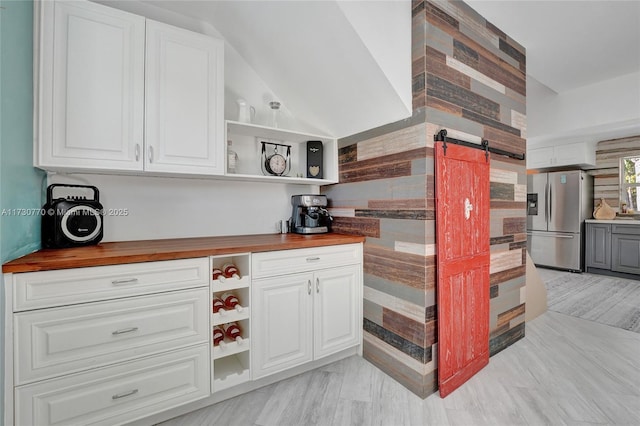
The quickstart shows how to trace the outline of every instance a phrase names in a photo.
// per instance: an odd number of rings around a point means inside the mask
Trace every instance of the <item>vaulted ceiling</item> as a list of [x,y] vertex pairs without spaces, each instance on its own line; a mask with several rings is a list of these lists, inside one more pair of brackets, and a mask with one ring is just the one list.
[[[411,0],[336,1],[220,0],[130,0],[131,3],[147,4],[212,26],[247,63],[298,120],[311,124],[321,132],[342,137],[411,116]],[[640,71],[640,1],[592,0],[465,0],[469,5],[527,49],[527,79],[548,90],[545,96],[573,91],[591,84]],[[534,104],[539,92],[531,91],[528,96]],[[107,3],[130,3],[118,0],[95,0]],[[536,132],[532,125],[529,130],[530,139]],[[243,89],[234,87],[234,95]],[[535,116],[529,122],[535,125]]]

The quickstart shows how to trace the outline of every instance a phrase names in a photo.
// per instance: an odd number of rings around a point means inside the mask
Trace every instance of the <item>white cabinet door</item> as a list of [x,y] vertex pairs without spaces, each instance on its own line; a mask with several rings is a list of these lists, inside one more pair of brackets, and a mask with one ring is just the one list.
[[555,160],[554,165],[559,166],[571,165],[590,166],[595,166],[595,149],[586,143],[570,143],[572,144],[559,145],[555,147]]
[[36,159],[36,165],[46,168],[67,167],[90,169],[142,170],[141,152],[143,140],[144,88],[144,63],[145,21],[143,17],[120,11],[91,2],[62,2],[44,1],[42,5],[40,18],[42,23],[38,40],[40,52],[39,79],[40,98],[37,113],[39,124]]
[[312,346],[313,326],[312,322],[313,296],[312,290],[313,282],[313,274],[306,273],[256,280],[252,282],[252,374],[255,379],[293,367],[312,360],[313,353]]
[[224,173],[223,72],[223,42],[209,37],[157,22],[147,20],[146,79],[145,108],[145,170],[184,173],[207,174],[220,174]]
[[553,147],[547,147],[543,148],[532,149],[528,150],[527,155],[526,165],[527,169],[532,169],[548,167],[552,166],[555,154]]
[[314,276],[314,334],[315,338],[314,347],[314,359],[328,355],[358,344],[360,340],[362,325],[361,313],[362,297],[360,293],[360,266],[352,265],[350,266],[331,269],[316,272]]

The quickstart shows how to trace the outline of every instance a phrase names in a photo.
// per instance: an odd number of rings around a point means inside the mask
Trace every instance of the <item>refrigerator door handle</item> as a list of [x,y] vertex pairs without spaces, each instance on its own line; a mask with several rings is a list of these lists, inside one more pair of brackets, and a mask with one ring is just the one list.
[[574,234],[557,234],[552,232],[544,231],[528,231],[526,236],[536,236],[552,238],[568,239],[572,239],[578,237]]
[[549,217],[548,221],[551,222],[552,220],[552,196],[553,198],[552,190],[552,186],[553,185],[549,184],[549,195],[548,199],[549,199],[548,209],[549,213]]
[[549,204],[548,206],[549,199],[549,195],[548,197],[549,191],[549,186],[548,182],[546,183],[545,184],[545,222],[547,225],[548,227],[549,215]]

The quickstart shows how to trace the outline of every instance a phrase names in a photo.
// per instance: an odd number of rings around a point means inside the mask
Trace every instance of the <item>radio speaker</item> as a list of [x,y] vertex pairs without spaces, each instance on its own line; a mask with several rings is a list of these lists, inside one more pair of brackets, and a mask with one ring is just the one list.
[[[47,201],[43,208],[41,235],[43,248],[64,248],[99,244],[103,236],[103,208],[99,201],[99,191],[95,186],[52,184],[47,187]],[[93,191],[93,199],[88,199],[84,196],[70,196],[62,198],[53,198],[53,190],[58,187],[68,187],[88,189]]]

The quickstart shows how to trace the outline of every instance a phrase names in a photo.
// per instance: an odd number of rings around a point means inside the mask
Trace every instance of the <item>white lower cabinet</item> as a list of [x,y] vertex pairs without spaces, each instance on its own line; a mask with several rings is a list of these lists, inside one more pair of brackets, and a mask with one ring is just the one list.
[[[311,369],[323,358],[355,350],[362,341],[362,243],[322,247],[251,253],[224,254],[200,258],[9,274],[3,276],[7,285],[6,322],[9,333],[5,334],[6,368],[5,423],[19,425],[114,425],[135,421],[204,398],[230,394],[264,386],[265,381],[276,381],[291,374],[290,368]],[[239,274],[220,278],[218,272],[233,264]],[[226,332],[214,343],[213,335],[222,328]]]
[[[313,261],[291,265],[294,270],[299,269],[306,263],[308,272],[273,276],[252,280],[252,374],[255,379],[279,372],[360,344],[362,333],[362,261],[349,265],[332,267],[328,264],[323,264],[323,256],[332,256],[331,251],[321,250],[317,255],[312,252],[305,251],[305,256]],[[288,256],[294,260],[296,250],[253,254],[254,265],[264,264],[268,257]],[[350,248],[355,251],[355,259],[359,261],[361,254],[361,245],[354,245]],[[323,265],[323,269],[315,269],[316,262]]]
[[3,281],[11,287],[7,292],[7,328],[14,333],[7,333],[5,344],[8,360],[5,371],[8,393],[13,388],[12,397],[8,396],[6,424],[25,425],[56,425],[121,424],[210,396],[211,359],[210,354],[210,322],[209,257],[191,259],[11,274],[6,274]]
[[15,393],[16,416],[15,425],[108,425],[121,424],[208,396],[209,392],[209,356],[208,343],[194,347],[86,372],[18,387]]

